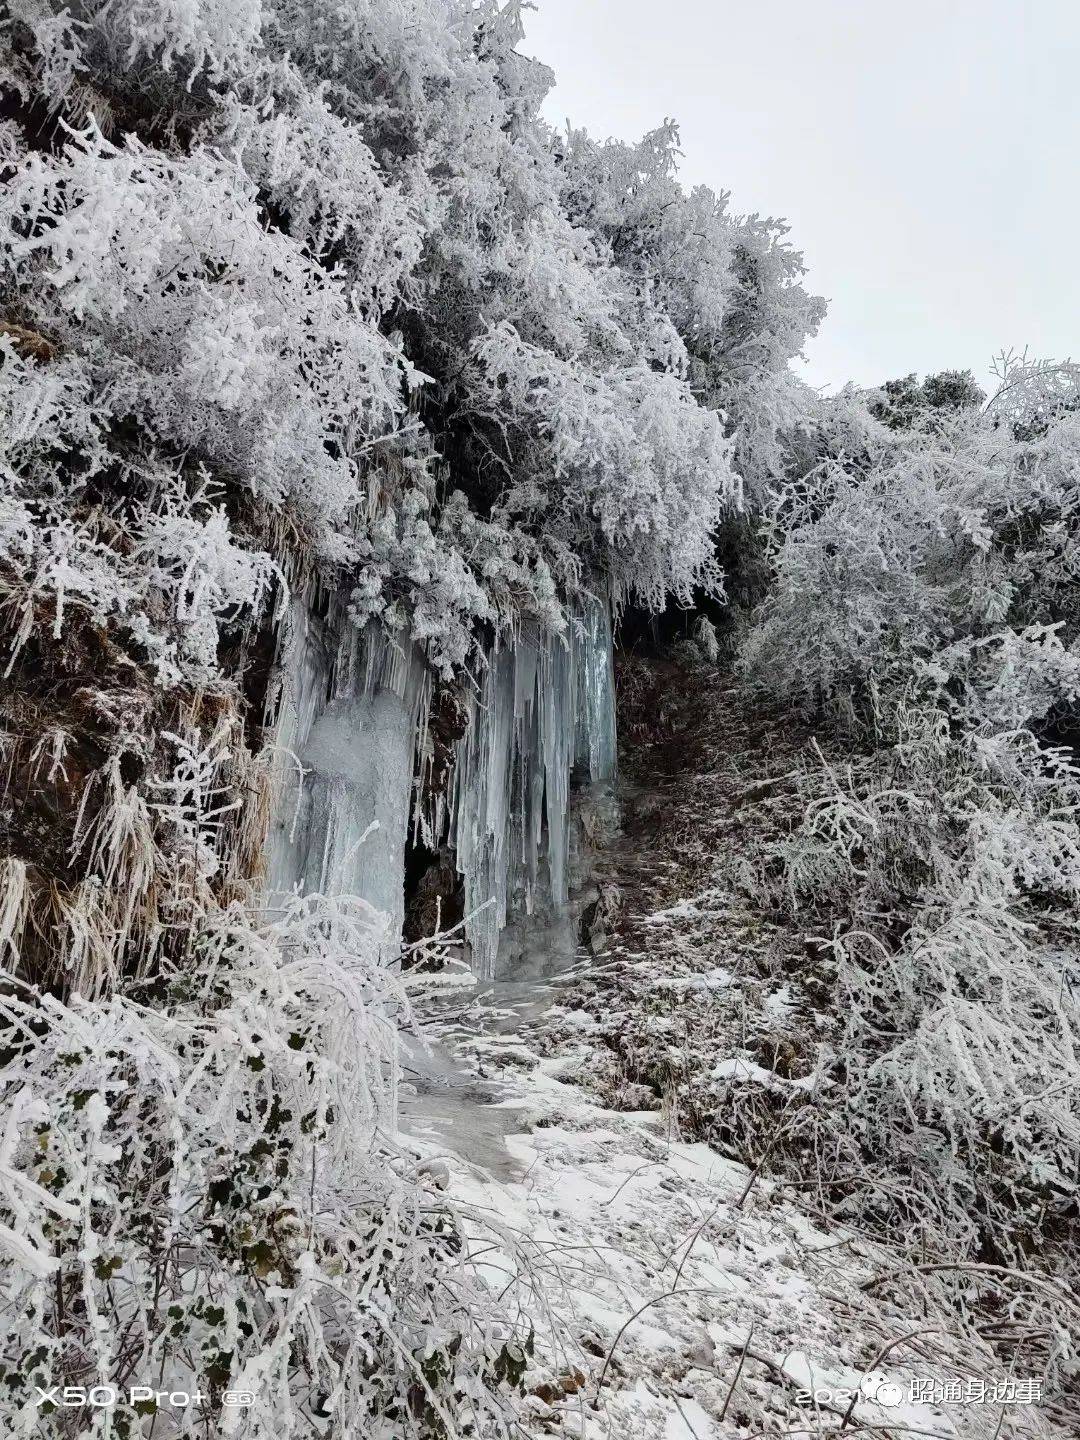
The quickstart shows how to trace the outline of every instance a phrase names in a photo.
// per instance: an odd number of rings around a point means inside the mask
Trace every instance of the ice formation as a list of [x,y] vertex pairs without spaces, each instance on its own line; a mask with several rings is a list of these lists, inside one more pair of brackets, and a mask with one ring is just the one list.
[[430,690],[421,651],[394,642],[379,625],[358,629],[335,602],[324,617],[308,598],[295,598],[290,605],[280,638],[275,802],[268,857],[268,888],[272,897],[293,892],[359,895],[388,917],[388,951],[396,951],[404,914],[404,863],[410,813],[416,739]]
[[[284,620],[279,648],[275,796],[268,860],[270,898],[293,892],[358,895],[388,916],[388,946],[395,943],[403,922],[405,855],[417,757],[424,753],[430,687],[421,650],[394,642],[376,625],[359,631],[334,602],[324,616],[310,598],[295,598]],[[568,895],[572,780],[602,783],[615,775],[616,751],[611,621],[607,603],[590,596],[571,617],[564,634],[529,626],[491,650],[469,709],[469,726],[456,751],[449,800],[425,818],[432,834],[447,835],[464,881],[468,939],[474,966],[485,979],[495,973],[499,937],[510,916],[565,906]]]
[[447,819],[448,834],[464,879],[467,931],[474,967],[484,979],[495,974],[499,937],[512,913],[531,915],[538,903],[559,907],[567,902],[571,780],[574,775],[595,783],[611,779],[615,773],[616,749],[611,623],[607,604],[589,597],[561,635],[526,627],[490,653],[478,695],[472,699],[469,726],[458,747]]

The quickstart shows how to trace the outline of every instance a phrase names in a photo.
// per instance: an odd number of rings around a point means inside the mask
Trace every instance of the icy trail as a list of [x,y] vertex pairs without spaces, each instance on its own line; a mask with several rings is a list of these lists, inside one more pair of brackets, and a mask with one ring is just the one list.
[[423,1043],[407,1037],[404,1042],[401,1125],[408,1135],[447,1150],[478,1176],[504,1181],[520,1180],[522,1167],[506,1141],[527,1123],[528,1107],[513,1104],[514,1087],[467,1055],[473,1042],[482,1036],[491,1041],[514,1035],[520,1025],[544,1013],[552,1002],[552,987],[547,981],[515,982],[482,985],[463,1002],[460,996],[419,1002],[425,1022]]
[[[576,1042],[541,1055],[542,1034],[535,1024],[569,996],[557,978],[516,987],[487,986],[468,998],[433,999],[419,1005],[433,1052],[405,1062],[416,1093],[403,1102],[407,1143],[428,1162],[442,1161],[453,1199],[510,1227],[541,1278],[555,1316],[535,1315],[536,1332],[549,1335],[528,1403],[532,1432],[593,1440],[620,1434],[636,1440],[727,1440],[750,1433],[746,1420],[768,1417],[780,1432],[818,1434],[790,1429],[789,1399],[812,1375],[815,1386],[858,1387],[872,1327],[858,1285],[870,1269],[840,1236],[820,1232],[799,1213],[770,1201],[766,1182],[749,1188],[750,1173],[701,1144],[684,1144],[668,1133],[668,1119],[660,1112],[613,1111],[597,1104],[573,1082],[590,1048],[589,1026],[583,1022]],[[913,1426],[926,1435],[980,1434],[945,1424],[924,1405],[900,1413],[866,1403],[857,1406],[856,1423]],[[741,1395],[720,1423],[724,1398],[745,1345]],[[622,1336],[599,1389],[605,1358],[624,1323],[643,1306],[647,1307]]]

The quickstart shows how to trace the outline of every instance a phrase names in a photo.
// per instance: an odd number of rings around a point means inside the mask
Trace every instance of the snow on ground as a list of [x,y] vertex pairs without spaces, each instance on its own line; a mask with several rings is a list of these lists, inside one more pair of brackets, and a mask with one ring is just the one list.
[[[427,1157],[445,1156],[452,1198],[474,1216],[493,1221],[514,1236],[543,1301],[534,1300],[538,1350],[527,1379],[529,1432],[578,1440],[724,1440],[770,1434],[794,1437],[866,1432],[898,1436],[1000,1437],[1053,1434],[1034,1406],[912,1403],[911,1382],[967,1382],[964,1360],[920,1316],[898,1316],[858,1286],[889,1266],[886,1253],[834,1228],[825,1230],[778,1195],[772,1184],[703,1144],[680,1141],[661,1111],[614,1111],[596,1103],[574,1081],[584,1071],[591,1043],[580,1032],[543,1057],[536,1050],[537,990],[522,1005],[522,1024],[495,991],[478,996],[454,1024],[440,1019],[427,1028],[436,1039],[430,1066],[443,1077],[441,1097],[424,1088],[405,1110],[412,1145]],[[507,1255],[491,1254],[490,1279],[500,1290],[507,1287]],[[797,1403],[799,1390],[817,1389],[819,1404]],[[878,1383],[885,1405],[869,1399]]]

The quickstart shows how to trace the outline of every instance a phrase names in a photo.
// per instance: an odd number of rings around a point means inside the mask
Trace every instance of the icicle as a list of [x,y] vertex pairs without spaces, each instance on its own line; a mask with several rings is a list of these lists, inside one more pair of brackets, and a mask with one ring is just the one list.
[[588,767],[590,778],[593,782],[613,779],[617,766],[617,745],[611,616],[608,605],[591,597],[585,603],[582,621],[581,659],[577,667],[577,676],[581,689],[578,700],[577,764],[583,768]]
[[411,799],[415,745],[430,692],[421,653],[396,646],[379,626],[359,632],[335,603],[326,619],[320,619],[309,597],[294,599],[284,625],[279,658],[281,693],[278,710],[276,807],[269,844],[268,885],[271,897],[294,891],[358,895],[388,916],[388,954],[396,950],[404,915],[404,859]]
[[[448,833],[464,883],[468,938],[479,974],[493,976],[500,937],[511,915],[556,911],[568,903],[572,780],[611,780],[616,762],[611,622],[606,602],[589,597],[561,635],[529,627],[490,653],[465,735],[458,744],[450,793],[425,820],[428,835]],[[309,597],[294,599],[283,627],[279,664],[281,689],[277,720],[278,774],[276,813],[269,848],[270,895],[294,891],[357,894],[387,914],[395,944],[403,919],[404,858],[416,754],[423,756],[430,691],[420,652],[398,648],[376,626],[359,634],[333,603],[326,619]]]
[[616,763],[611,623],[607,604],[589,597],[562,636],[525,628],[510,647],[499,646],[489,655],[480,693],[472,706],[469,727],[457,750],[449,813],[450,837],[464,881],[466,913],[474,916],[467,927],[474,963],[482,977],[494,975],[499,937],[511,913],[532,914],[538,902],[558,908],[567,904],[571,778],[575,772],[593,782],[613,779]]

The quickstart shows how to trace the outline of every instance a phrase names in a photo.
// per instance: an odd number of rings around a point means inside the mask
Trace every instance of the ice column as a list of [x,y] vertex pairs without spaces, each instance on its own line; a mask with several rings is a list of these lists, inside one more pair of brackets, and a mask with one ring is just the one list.
[[399,646],[377,625],[360,632],[333,601],[325,618],[305,596],[291,601],[279,648],[280,699],[278,704],[275,803],[268,852],[268,888],[272,897],[292,892],[358,895],[388,916],[388,950],[395,950],[404,917],[404,868],[418,729],[429,695],[423,656],[407,641]]
[[593,782],[612,779],[617,764],[610,611],[604,602],[589,596],[573,614],[564,635],[525,626],[509,644],[498,645],[489,656],[479,693],[472,703],[469,726],[457,750],[450,801],[449,829],[459,871],[464,876],[467,931],[476,968],[485,978],[494,975],[499,936],[511,911],[532,914],[538,902],[558,908],[567,902],[571,775]]

